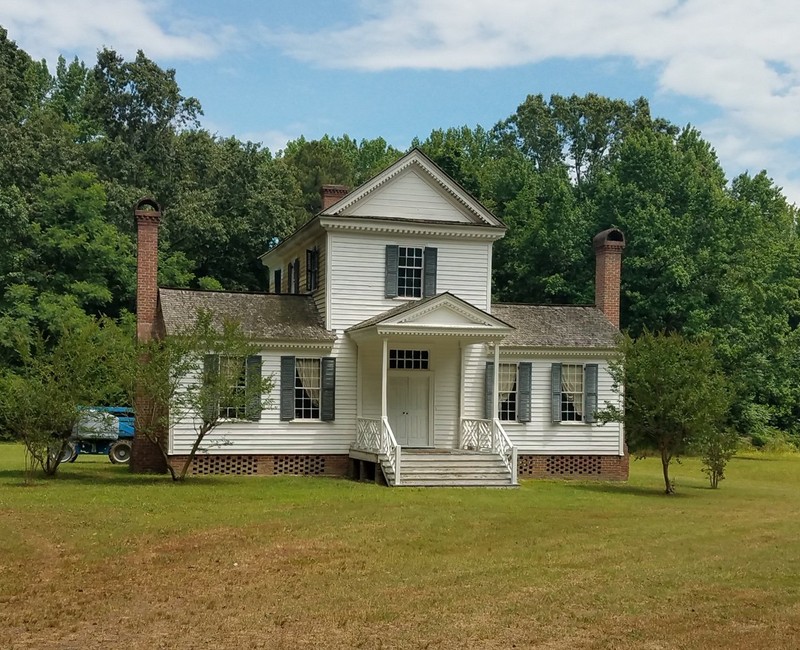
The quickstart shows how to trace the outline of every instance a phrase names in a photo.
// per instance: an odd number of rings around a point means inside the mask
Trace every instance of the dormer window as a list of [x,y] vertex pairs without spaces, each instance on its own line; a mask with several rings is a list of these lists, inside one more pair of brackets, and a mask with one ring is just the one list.
[[437,255],[438,249],[431,247],[410,247],[394,245],[387,245],[386,251],[385,297],[390,298],[398,297],[407,298],[418,298],[436,295]]

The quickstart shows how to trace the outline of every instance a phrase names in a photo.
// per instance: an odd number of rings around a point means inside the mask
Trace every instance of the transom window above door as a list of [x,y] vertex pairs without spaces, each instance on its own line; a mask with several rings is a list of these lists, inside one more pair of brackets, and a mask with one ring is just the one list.
[[408,350],[390,349],[389,354],[389,369],[408,369],[429,370],[429,354],[427,350]]

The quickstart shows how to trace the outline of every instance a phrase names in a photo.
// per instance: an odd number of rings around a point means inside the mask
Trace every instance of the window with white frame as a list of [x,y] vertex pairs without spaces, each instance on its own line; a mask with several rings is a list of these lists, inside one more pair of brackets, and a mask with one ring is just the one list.
[[317,358],[296,358],[295,364],[294,419],[320,419],[321,380],[321,360]]
[[517,421],[517,364],[500,363],[498,375],[499,383],[499,401],[498,416],[501,421]]
[[223,419],[244,419],[246,415],[246,406],[247,376],[245,358],[232,356],[219,356],[220,383],[225,383],[220,392],[229,397],[229,402],[220,401],[219,408],[219,417]]
[[398,296],[417,298],[422,297],[423,273],[423,248],[403,247],[398,247],[398,261],[397,290]]
[[564,364],[561,367],[561,421],[574,421],[578,422],[583,421],[584,401],[584,365]]
[[389,369],[402,369],[425,370],[429,370],[429,354],[427,350],[414,350],[390,349],[389,354]]

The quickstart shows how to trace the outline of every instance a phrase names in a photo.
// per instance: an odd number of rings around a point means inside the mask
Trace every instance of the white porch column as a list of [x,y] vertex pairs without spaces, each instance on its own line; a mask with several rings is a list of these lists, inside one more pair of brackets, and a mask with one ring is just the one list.
[[388,389],[387,385],[388,369],[388,339],[383,337],[382,344],[382,369],[381,392],[381,415],[382,419],[388,417]]
[[494,420],[499,417],[499,343],[497,340],[494,344],[494,363],[493,368],[494,380],[494,388],[492,398],[491,428],[492,434],[492,446],[495,447],[497,442],[495,438],[497,432],[495,431]]

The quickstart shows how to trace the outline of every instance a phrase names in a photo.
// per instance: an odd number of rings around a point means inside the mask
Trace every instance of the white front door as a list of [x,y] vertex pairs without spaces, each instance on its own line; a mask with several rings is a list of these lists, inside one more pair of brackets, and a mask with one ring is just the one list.
[[430,414],[429,409],[429,403],[430,379],[428,374],[415,373],[411,374],[396,375],[390,374],[388,378],[388,418],[398,444],[411,447],[423,447],[430,446],[429,427]]

